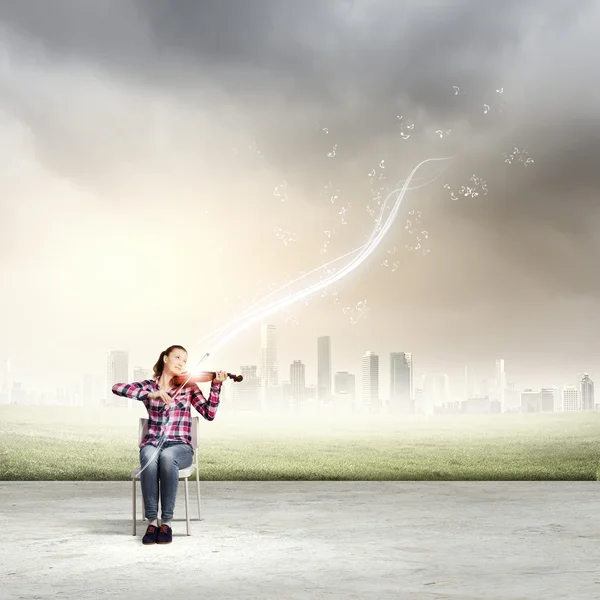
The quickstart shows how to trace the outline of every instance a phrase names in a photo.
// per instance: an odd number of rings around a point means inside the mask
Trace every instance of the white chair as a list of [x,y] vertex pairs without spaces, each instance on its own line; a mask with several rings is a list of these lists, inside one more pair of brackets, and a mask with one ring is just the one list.
[[[198,431],[199,417],[193,415],[192,420],[192,445],[194,452],[193,464],[187,468],[179,470],[179,479],[185,479],[186,532],[189,537],[190,533],[189,499],[188,482],[188,478],[196,471],[198,520],[201,521],[200,504],[199,460],[198,454],[199,440]],[[137,522],[136,511],[136,481],[140,479],[141,466],[131,472],[133,488],[133,535],[136,536],[136,526]],[[138,446],[146,435],[148,424],[148,419],[144,418],[140,418],[139,425]],[[142,520],[145,521],[145,509],[142,493]]]

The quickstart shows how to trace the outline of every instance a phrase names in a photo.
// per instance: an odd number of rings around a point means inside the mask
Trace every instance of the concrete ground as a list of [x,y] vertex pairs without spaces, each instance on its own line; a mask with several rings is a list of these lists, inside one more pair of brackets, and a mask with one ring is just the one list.
[[[140,541],[146,527],[140,519],[136,538],[132,534],[130,482],[0,482],[0,599],[5,600],[53,598],[105,598],[150,599],[165,594],[167,598],[238,599],[310,599],[331,598],[503,600],[567,599],[571,600],[600,598],[600,487],[590,482],[201,482],[203,521],[192,521],[192,536],[186,536],[183,484],[179,488],[173,544],[165,546],[143,546]],[[195,487],[191,486],[190,508],[195,516]]]

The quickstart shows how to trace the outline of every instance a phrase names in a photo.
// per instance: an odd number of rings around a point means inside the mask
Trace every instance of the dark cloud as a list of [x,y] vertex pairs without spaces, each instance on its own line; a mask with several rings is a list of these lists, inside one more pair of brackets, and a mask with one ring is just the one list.
[[532,28],[545,27],[558,36],[557,42],[593,3],[588,0],[570,3],[567,11],[563,2],[507,0],[500,6],[471,0],[448,2],[360,2],[307,0],[303,2],[271,0],[245,0],[108,1],[92,0],[80,4],[57,0],[51,13],[37,1],[4,2],[0,12],[4,25],[31,38],[54,57],[95,63],[117,73],[127,71],[130,77],[155,77],[174,72],[180,77],[179,86],[187,84],[178,66],[190,76],[209,75],[223,80],[232,91],[257,92],[254,77],[263,74],[275,90],[284,89],[290,94],[318,96],[328,89],[334,102],[351,90],[370,105],[375,97],[384,103],[397,94],[405,94],[413,103],[447,115],[451,107],[446,99],[454,84],[476,92],[466,98],[478,101],[497,85],[497,71],[518,61],[521,44]]
[[[410,154],[420,141],[420,152],[430,153],[433,130],[466,123],[472,135],[485,136],[487,146],[478,148],[474,159],[491,154],[496,160],[522,141],[538,159],[536,166],[540,185],[555,191],[570,186],[566,171],[595,185],[596,171],[586,158],[596,143],[590,133],[582,137],[571,125],[565,99],[552,98],[562,71],[571,70],[569,64],[555,63],[556,80],[539,82],[549,90],[545,99],[559,124],[531,120],[523,127],[527,114],[544,111],[538,96],[529,107],[525,98],[532,90],[506,90],[507,103],[503,115],[482,115],[485,102],[495,111],[500,98],[495,90],[528,65],[524,49],[533,32],[556,46],[577,41],[576,27],[594,4],[588,0],[572,3],[509,0],[500,4],[464,0],[453,2],[319,2],[216,0],[163,2],[150,0],[133,2],[57,2],[50,13],[37,1],[5,2],[0,10],[4,27],[40,47],[52,65],[88,64],[126,82],[137,82],[143,89],[169,91],[181,102],[196,102],[218,114],[219,98],[244,114],[258,143],[275,167],[291,171],[290,178],[305,190],[321,186],[332,165],[321,160],[326,143],[338,143],[338,164],[363,165],[374,147],[398,135],[397,113],[416,123]],[[62,103],[14,89],[4,89],[4,101],[40,138],[40,154],[58,170],[73,168],[87,178],[86,169],[100,169],[99,180],[124,161],[111,159],[102,153],[103,141],[110,132],[71,128]],[[116,129],[112,137],[122,137],[128,153],[135,152],[136,130],[143,126],[133,118],[125,129]],[[450,149],[468,154],[469,136],[462,136]],[[227,131],[227,116],[215,115],[216,121]],[[324,125],[333,133],[328,139],[318,135]],[[90,111],[90,122],[96,117],[89,107],[78,106],[78,112]],[[417,131],[427,128],[429,137],[426,143]],[[391,145],[400,163],[404,151]],[[461,94],[454,97],[453,86],[460,86]],[[70,90],[62,90],[69,104]]]

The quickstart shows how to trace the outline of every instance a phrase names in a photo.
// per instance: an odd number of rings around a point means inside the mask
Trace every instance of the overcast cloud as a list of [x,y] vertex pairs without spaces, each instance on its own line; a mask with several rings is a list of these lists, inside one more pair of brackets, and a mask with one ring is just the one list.
[[[12,359],[16,375],[37,385],[42,376],[60,382],[73,373],[102,372],[107,349],[130,349],[133,363],[151,366],[162,347],[175,342],[191,346],[211,328],[237,315],[249,299],[363,243],[374,227],[370,170],[386,176],[379,184],[389,190],[425,157],[455,156],[451,162],[431,165],[416,175],[424,181],[448,169],[433,183],[408,193],[397,221],[375,256],[336,286],[341,304],[320,296],[267,319],[279,326],[281,371],[294,359],[303,359],[313,380],[317,335],[332,335],[335,370],[356,370],[363,351],[413,351],[417,373],[438,369],[454,374],[464,363],[492,371],[494,357],[505,357],[510,378],[529,384],[571,382],[583,370],[600,378],[598,257],[600,122],[598,72],[600,9],[593,1],[261,1],[55,1],[51,11],[41,2],[18,0],[0,6],[0,151],[4,167],[0,176],[0,270],[4,291],[0,356]],[[254,327],[223,349],[215,368],[235,369],[258,361],[258,334]],[[488,195],[450,199],[475,174],[487,182]],[[371,311],[355,325],[341,309],[366,299]],[[504,162],[515,146],[534,162]],[[276,226],[298,236],[287,245],[273,233]],[[288,184],[285,202],[273,192],[285,180]],[[326,253],[321,253],[327,230],[336,230]],[[421,230],[421,251],[408,250]],[[416,235],[404,228],[408,219],[418,226]],[[294,311],[300,324],[284,321]],[[418,224],[410,210],[422,212]]]

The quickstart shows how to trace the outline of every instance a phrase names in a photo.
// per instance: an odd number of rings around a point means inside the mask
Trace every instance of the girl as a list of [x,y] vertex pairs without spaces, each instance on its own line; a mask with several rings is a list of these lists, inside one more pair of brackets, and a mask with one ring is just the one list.
[[[187,362],[187,351],[182,346],[174,345],[163,351],[154,367],[154,379],[131,383],[117,383],[111,388],[114,394],[143,401],[148,413],[148,431],[140,445],[141,485],[145,508],[145,516],[150,523],[142,540],[143,544],[167,544],[173,542],[171,525],[178,486],[178,470],[191,466],[193,459],[191,405],[208,421],[214,420],[220,399],[221,386],[228,374],[222,370],[218,372],[212,381],[208,401],[197,386],[179,388],[173,387],[173,378],[184,372]],[[158,510],[159,490],[162,511],[160,528],[158,524]]]

